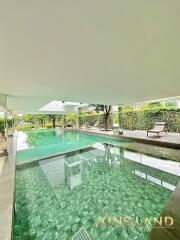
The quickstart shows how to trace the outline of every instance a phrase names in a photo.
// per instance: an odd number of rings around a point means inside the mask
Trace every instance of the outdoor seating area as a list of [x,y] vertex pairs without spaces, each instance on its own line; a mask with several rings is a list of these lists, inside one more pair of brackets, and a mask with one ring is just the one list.
[[[120,135],[121,138],[122,137],[126,137],[130,139],[140,140],[144,140],[146,142],[152,141],[153,142],[158,143],[156,144],[160,143],[171,146],[173,145],[179,148],[180,148],[180,133],[174,133],[170,132],[163,134],[159,136],[155,135],[149,136],[147,136],[147,131],[139,130],[118,130],[112,131],[114,130],[108,131],[101,131],[98,129],[91,129],[81,128],[78,130],[83,131],[85,131],[91,133],[96,133],[104,135],[115,136]],[[74,128],[75,130],[78,128]],[[120,131],[120,134],[119,133]]]

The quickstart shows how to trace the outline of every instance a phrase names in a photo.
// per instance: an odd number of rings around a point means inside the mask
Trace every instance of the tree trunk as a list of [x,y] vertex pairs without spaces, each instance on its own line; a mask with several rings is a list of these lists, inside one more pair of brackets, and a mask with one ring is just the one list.
[[109,127],[109,115],[110,117],[109,113],[106,113],[105,112],[104,117],[105,123],[104,121],[105,126],[105,130],[108,131]]
[[53,128],[57,127],[56,126],[56,120],[57,119],[53,118]]
[[104,118],[105,130],[108,131],[109,127],[110,119],[111,105],[107,106],[108,105],[104,105]]
[[42,128],[44,124],[43,125],[43,120],[41,118],[40,123]]

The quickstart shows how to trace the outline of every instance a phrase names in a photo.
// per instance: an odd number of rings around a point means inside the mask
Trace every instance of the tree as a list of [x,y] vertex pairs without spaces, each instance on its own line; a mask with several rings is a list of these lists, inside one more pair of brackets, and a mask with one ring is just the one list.
[[48,114],[48,117],[52,120],[53,128],[57,127],[56,126],[56,121],[57,115],[55,114]]
[[49,117],[45,114],[37,114],[35,115],[36,121],[36,122],[42,126],[43,127],[44,126],[46,121],[48,118]]
[[22,116],[24,117],[22,117],[24,122],[29,122],[33,124],[35,123],[35,114],[27,114],[27,113]]
[[156,110],[160,109],[165,108],[165,103],[162,101],[158,101],[160,102],[152,102],[144,105],[142,109],[145,110]]
[[95,107],[95,110],[98,114],[100,111],[103,112],[104,122],[104,127],[106,131],[108,131],[110,123],[110,116],[112,108],[112,105],[106,105],[96,104],[91,105]]
[[78,116],[77,113],[70,113],[66,115],[65,118],[65,122],[66,124],[64,125],[71,126],[76,125],[76,121]]
[[49,117],[45,114],[25,114],[21,117],[23,121],[32,123],[33,124],[41,124],[39,125],[44,126],[45,123],[48,118]]

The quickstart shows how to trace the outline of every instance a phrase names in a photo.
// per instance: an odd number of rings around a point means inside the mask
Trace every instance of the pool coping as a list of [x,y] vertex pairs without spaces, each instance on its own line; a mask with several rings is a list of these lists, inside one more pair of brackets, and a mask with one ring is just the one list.
[[154,145],[169,148],[180,149],[180,144],[176,143],[174,143],[158,141],[151,139],[144,139],[135,137],[131,137],[122,135],[115,135],[102,132],[103,133],[97,132],[92,132],[87,130],[68,128],[70,129],[65,129],[65,131],[72,131],[79,132],[81,133],[94,135],[99,136],[112,137],[118,139],[125,139],[135,141],[141,143]]
[[15,180],[15,170],[16,150],[16,145],[17,141],[16,132],[13,136],[9,136],[8,139],[8,155],[6,158],[2,171],[0,175],[0,240],[11,240],[12,236],[12,230],[14,207],[14,200]]

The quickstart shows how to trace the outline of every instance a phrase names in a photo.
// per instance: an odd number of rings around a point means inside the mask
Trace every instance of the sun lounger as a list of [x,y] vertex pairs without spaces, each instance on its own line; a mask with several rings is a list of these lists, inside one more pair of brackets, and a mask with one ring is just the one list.
[[167,130],[165,128],[165,122],[156,122],[154,128],[150,130],[147,131],[147,137],[149,133],[156,133],[158,136],[159,138],[159,134],[163,132],[166,132],[167,135]]
[[91,129],[95,128],[94,129],[98,128],[99,124],[99,122],[97,122],[93,125],[92,125],[88,122],[86,122],[85,125],[86,130],[89,129],[93,128]]

